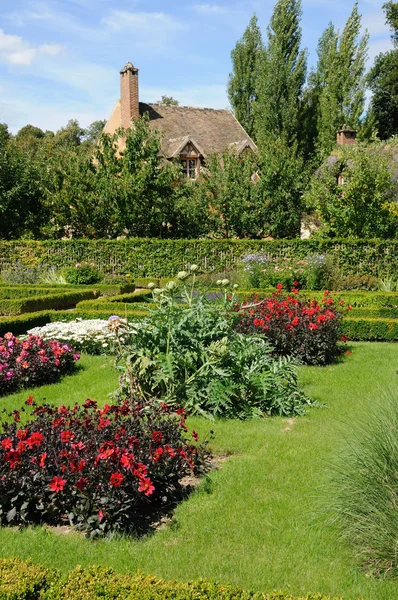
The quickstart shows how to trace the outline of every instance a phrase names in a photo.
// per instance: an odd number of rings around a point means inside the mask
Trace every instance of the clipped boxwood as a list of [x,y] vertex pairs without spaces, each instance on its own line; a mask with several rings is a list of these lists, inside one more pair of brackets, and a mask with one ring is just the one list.
[[15,316],[0,317],[0,337],[4,336],[5,333],[10,332],[14,333],[14,335],[23,335],[28,329],[45,325],[52,321],[51,314],[52,312],[56,313],[56,311],[40,311],[42,312],[31,313]]
[[94,290],[89,290],[85,291],[61,292],[35,297],[14,299],[0,299],[0,315],[13,315],[53,309],[62,309],[74,306],[81,301],[95,298],[98,293]]
[[228,585],[221,585],[211,581],[202,580],[191,582],[168,581],[152,576],[124,574],[117,574],[112,569],[96,566],[85,568],[78,566],[64,576],[55,571],[17,559],[0,559],[0,599],[5,600],[342,600],[342,598],[332,598],[319,594],[310,594],[298,597],[284,591],[267,593],[248,591]]
[[1,600],[38,600],[53,580],[55,576],[55,572],[41,566],[35,565],[30,561],[24,562],[17,558],[3,559],[0,558],[0,596]]
[[394,341],[398,340],[398,319],[366,318],[344,318],[341,329],[343,334],[351,340],[358,341]]

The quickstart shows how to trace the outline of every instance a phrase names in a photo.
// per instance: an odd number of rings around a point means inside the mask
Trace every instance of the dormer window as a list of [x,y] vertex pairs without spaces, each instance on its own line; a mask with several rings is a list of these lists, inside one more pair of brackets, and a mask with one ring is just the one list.
[[199,162],[198,158],[181,158],[181,163],[183,174],[188,178],[192,179],[196,179],[198,173],[199,163]]

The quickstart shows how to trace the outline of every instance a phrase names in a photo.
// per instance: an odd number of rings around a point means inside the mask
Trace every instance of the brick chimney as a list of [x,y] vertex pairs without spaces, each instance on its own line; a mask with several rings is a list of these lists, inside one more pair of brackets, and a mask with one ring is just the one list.
[[337,145],[349,145],[356,144],[356,139],[357,131],[348,127],[344,125],[337,133],[337,137],[336,141]]
[[138,69],[134,67],[131,62],[127,62],[123,69],[120,72],[120,83],[121,105],[121,125],[124,129],[130,127],[131,123],[131,119],[137,119],[139,116],[139,99],[138,76]]

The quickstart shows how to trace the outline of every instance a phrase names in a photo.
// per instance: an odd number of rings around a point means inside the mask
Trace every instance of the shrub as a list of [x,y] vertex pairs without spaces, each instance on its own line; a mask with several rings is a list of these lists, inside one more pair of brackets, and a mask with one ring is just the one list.
[[271,343],[276,353],[280,356],[293,356],[297,357],[306,364],[317,365],[324,365],[330,363],[341,352],[338,343],[340,336],[340,316],[328,291],[324,292],[323,299],[319,302],[315,300],[304,300],[299,297],[298,290],[294,288],[292,293],[284,297],[282,293],[283,286],[279,283],[277,291],[270,297],[260,301],[256,295],[251,301],[236,306],[242,317],[237,329],[247,334],[261,332]]
[[331,482],[330,498],[332,518],[340,524],[342,534],[353,546],[364,567],[373,574],[398,576],[397,542],[398,536],[398,403],[397,396],[382,397],[363,423],[357,426],[350,438],[350,444],[344,450],[334,468],[334,475]]
[[330,279],[335,270],[330,258],[327,255],[314,253],[309,255],[304,259],[296,259],[288,256],[280,257],[272,257],[263,253],[256,253],[243,256],[244,272],[247,274],[250,286],[254,288],[273,288],[279,283],[290,290],[294,285],[303,288],[311,290],[319,290],[329,286]]
[[[48,523],[54,525],[68,523],[87,532],[92,536],[109,534],[117,531],[126,533],[145,531],[155,513],[161,508],[170,507],[184,495],[183,477],[189,474],[199,474],[206,469],[208,455],[204,444],[199,445],[185,439],[185,414],[182,408],[174,414],[166,404],[159,405],[124,402],[118,405],[106,405],[101,410],[95,401],[88,400],[71,408],[46,405],[36,406],[31,396],[25,403],[32,406],[31,416],[20,428],[18,411],[13,412],[14,422],[3,424],[3,431],[0,435],[0,523],[4,525]],[[196,432],[192,431],[191,439],[198,440]]]
[[[98,319],[84,320],[79,319],[69,322],[55,322],[47,324],[41,327],[36,327],[28,331],[28,335],[37,335],[44,339],[53,339],[62,344],[69,344],[77,350],[85,352],[89,354],[96,354],[113,352],[116,344],[116,340],[114,332],[110,330],[108,320]],[[124,340],[122,336],[121,340],[122,344]]]
[[[124,359],[125,369],[120,392],[122,396],[130,390],[136,390],[145,397],[153,395],[173,405],[183,404],[189,414],[197,414],[208,417],[251,418],[271,414],[302,414],[309,401],[297,386],[296,362],[287,358],[274,359],[269,343],[257,335],[246,336],[234,330],[238,317],[233,308],[234,299],[227,279],[220,282],[223,291],[207,294],[195,290],[195,273],[189,282],[189,273],[181,272],[179,281],[169,281],[164,288],[154,289],[154,307],[150,309],[150,316],[142,321],[134,330],[129,344],[121,347],[121,355]],[[119,322],[114,319],[116,329]]]
[[90,263],[78,263],[74,266],[64,270],[64,276],[68,284],[84,285],[88,285],[97,283],[101,281],[102,277],[99,271],[96,267],[94,263],[88,264]]
[[17,261],[11,266],[1,271],[1,278],[3,282],[13,284],[34,284],[39,282],[43,274],[43,270],[39,266],[35,266],[27,265],[19,261]]
[[53,340],[45,341],[38,336],[32,335],[23,341],[17,338],[11,333],[6,333],[0,340],[0,395],[4,395],[22,388],[54,382],[58,380],[62,374],[72,371],[75,361],[79,359],[79,355],[74,353],[68,345],[62,345]]
[[8,559],[0,559],[0,597],[4,600],[57,600],[197,600],[333,600],[321,594],[313,594],[297,597],[288,592],[272,592],[268,594],[246,590],[205,580],[184,582],[162,580],[157,577],[139,574],[119,574],[108,568],[97,566],[85,568],[78,566],[62,577],[58,571],[50,571],[40,566],[14,558]]

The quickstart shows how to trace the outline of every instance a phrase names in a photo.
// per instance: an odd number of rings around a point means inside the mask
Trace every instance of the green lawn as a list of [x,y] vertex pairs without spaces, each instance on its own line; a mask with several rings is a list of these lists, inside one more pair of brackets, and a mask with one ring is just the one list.
[[[352,345],[352,356],[345,356],[341,363],[325,368],[301,368],[300,376],[307,393],[326,404],[325,408],[312,409],[306,417],[290,420],[278,418],[248,422],[225,421],[213,424],[199,419],[191,420],[191,424],[203,434],[212,426],[217,436],[211,446],[215,453],[230,457],[207,478],[197,492],[177,509],[172,524],[151,536],[140,540],[127,539],[91,542],[75,534],[63,536],[38,528],[20,532],[5,528],[0,531],[0,556],[15,555],[66,570],[77,564],[86,565],[96,563],[112,566],[117,571],[142,571],[167,578],[190,579],[202,577],[265,591],[285,589],[297,594],[312,591],[341,596],[346,600],[391,600],[398,597],[398,583],[372,579],[360,571],[349,548],[340,542],[333,527],[327,524],[322,509],[325,499],[324,483],[328,481],[331,462],[349,433],[352,425],[360,419],[384,389],[397,390],[398,344],[357,343]],[[77,375],[65,378],[62,383],[37,389],[34,396],[69,403],[89,397],[105,400],[107,393],[115,389],[117,379],[108,361],[100,357],[85,357],[82,362],[84,369]],[[15,407],[26,397],[27,392],[0,399],[0,406]]]

